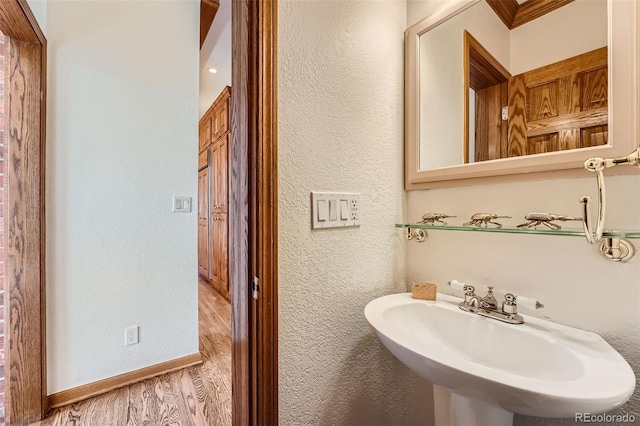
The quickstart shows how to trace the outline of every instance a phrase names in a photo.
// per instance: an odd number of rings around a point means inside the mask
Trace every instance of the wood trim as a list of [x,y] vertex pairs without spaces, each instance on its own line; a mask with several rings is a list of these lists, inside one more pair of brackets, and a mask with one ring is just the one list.
[[258,256],[255,263],[257,275],[260,279],[260,296],[257,302],[258,338],[257,356],[258,406],[258,414],[257,425],[278,425],[278,320],[277,282],[278,224],[277,215],[278,197],[277,160],[277,1],[264,1],[259,3],[259,56],[260,60],[259,75],[257,160],[257,182],[253,182],[256,188],[257,236]]
[[561,7],[575,0],[529,0],[522,4],[518,4],[515,0],[487,0],[487,4],[493,9],[496,14],[510,30],[536,19]]
[[36,19],[31,20],[24,11],[29,9],[24,7],[25,2],[18,0],[3,0],[0,10],[0,24],[3,34],[13,39],[35,44],[41,44],[40,38],[34,29],[33,23]]
[[118,375],[63,391],[52,394],[48,396],[48,405],[49,409],[53,409],[81,401],[120,388],[158,376],[197,365],[202,364],[202,357],[200,352],[160,363]]
[[220,5],[219,0],[201,0],[200,5],[200,47],[201,49],[208,34],[211,26],[216,15]]
[[[230,239],[232,292],[233,396],[233,425],[278,425],[277,318],[277,64],[276,60],[277,30],[277,2],[266,0],[241,0],[233,2],[233,31],[232,155],[231,190]],[[250,282],[253,276],[258,277],[260,288],[258,300],[251,298]]]
[[252,333],[249,288],[249,144],[249,100],[255,86],[251,84],[253,64],[250,50],[252,46],[249,36],[251,32],[250,13],[252,0],[240,0],[232,2],[232,85],[234,89],[231,98],[231,128],[232,140],[230,156],[229,199],[229,272],[230,286],[235,289],[231,298],[232,320],[231,334],[232,342],[232,420],[234,426],[245,426],[250,424],[251,419],[255,419],[255,414],[251,409],[251,385],[250,338]]
[[480,87],[475,87],[471,75],[472,70],[479,70],[482,74],[494,76],[495,80],[494,84],[499,84],[507,81],[512,76],[509,72],[490,52],[475,39],[468,31],[464,30],[463,35],[463,118],[463,149],[464,163],[470,163],[469,152],[469,136],[470,126],[469,113],[470,107],[469,88],[473,89],[477,91]]
[[516,0],[487,0],[487,4],[491,7],[507,28],[511,29],[519,6]]
[[[6,233],[5,330],[5,369],[6,397],[5,401],[6,423],[18,425],[27,424],[42,419],[46,411],[45,257],[45,189],[46,95],[46,39],[25,0],[0,1],[0,29],[7,37],[5,44],[5,91],[6,158],[14,161],[7,161],[5,226]],[[7,216],[11,211],[11,221]]]

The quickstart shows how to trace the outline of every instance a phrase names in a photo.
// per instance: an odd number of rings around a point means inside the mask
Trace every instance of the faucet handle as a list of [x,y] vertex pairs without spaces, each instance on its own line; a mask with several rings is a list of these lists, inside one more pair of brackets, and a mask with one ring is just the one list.
[[521,296],[516,296],[511,293],[505,294],[505,299],[502,305],[502,309],[504,313],[513,314],[517,314],[517,305],[523,306],[530,309],[537,309],[544,308],[544,305],[535,299]]
[[526,307],[528,309],[537,309],[544,308],[544,305],[537,300],[529,297],[517,296],[516,297],[516,301],[518,305]]
[[511,293],[507,293],[506,295],[505,293],[505,299],[503,303],[502,304],[502,311],[505,313],[512,314],[516,314],[517,312],[516,296]]
[[468,285],[454,279],[449,282],[450,287],[455,290],[461,290],[465,293],[464,300],[464,304],[469,304],[473,298],[477,298],[475,294],[475,287],[471,285]]

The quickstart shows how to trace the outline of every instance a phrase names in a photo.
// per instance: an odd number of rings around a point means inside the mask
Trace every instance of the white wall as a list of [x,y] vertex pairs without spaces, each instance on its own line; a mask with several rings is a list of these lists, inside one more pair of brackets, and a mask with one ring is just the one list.
[[27,0],[27,3],[32,11],[45,37],[47,36],[47,0]]
[[[371,300],[385,294],[404,291],[404,245],[401,234],[392,225],[402,218],[403,98],[403,32],[405,25],[405,3],[392,1],[370,2],[283,1],[279,5],[278,66],[279,168],[279,416],[281,425],[418,425],[431,414],[431,388],[393,357],[373,334],[363,315],[364,306]],[[363,225],[359,228],[310,231],[310,190],[362,192]]]
[[[453,278],[481,285],[493,285],[520,294],[538,298],[546,305],[542,311],[532,312],[521,309],[525,313],[548,317],[554,321],[599,333],[624,356],[638,376],[640,372],[640,336],[637,331],[640,320],[640,254],[624,265],[605,261],[597,252],[597,246],[589,246],[583,238],[430,231],[428,240],[423,243],[407,242],[407,286],[413,281],[424,281],[437,283],[441,292],[452,294],[445,282]],[[472,214],[480,211],[511,215],[514,219],[502,219],[502,223],[513,225],[525,222],[523,216],[532,210],[579,216],[581,207],[577,200],[583,195],[596,196],[595,177],[585,171],[585,178],[482,185],[425,191],[408,192],[405,221],[415,222],[426,212],[442,212],[458,215],[450,223],[461,224]],[[640,176],[611,176],[606,178],[608,206],[606,228],[640,229]],[[439,8],[445,2],[428,0],[422,2],[408,1],[407,16],[410,24]],[[574,425],[574,419],[545,419],[516,415],[514,425]],[[617,413],[631,413],[640,419],[640,391],[636,390],[630,401],[619,409]],[[557,58],[540,59],[538,55],[535,62],[525,68],[545,65],[539,61],[553,61]],[[527,24],[511,39],[526,37]],[[522,47],[511,51],[512,65]],[[602,31],[594,29],[591,35],[602,38]],[[567,222],[564,227],[580,227],[579,223]],[[640,249],[638,240],[631,240]],[[602,46],[594,45],[587,50]],[[562,11],[566,6],[553,13]]]
[[429,169],[460,164],[464,162],[464,111],[463,34],[465,29],[494,55],[493,56],[507,68],[510,62],[509,32],[486,2],[480,2],[460,13],[420,36],[419,40],[420,58],[420,169]]
[[[511,57],[511,74],[515,75],[593,50],[607,45],[608,36],[607,7],[607,0],[576,0],[554,11],[510,31]],[[562,43],[557,42],[561,37]]]
[[[445,282],[453,278],[474,284],[491,285],[539,299],[546,307],[534,313],[521,308],[522,313],[548,317],[556,322],[599,333],[629,362],[636,374],[640,373],[640,336],[637,331],[640,320],[640,256],[636,255],[627,265],[604,260],[598,253],[597,246],[590,246],[584,238],[530,235],[514,235],[437,231],[430,231],[428,240],[423,243],[407,242],[407,283],[417,280],[436,283],[440,292],[454,294]],[[415,221],[426,212],[440,211],[459,216],[451,224],[463,222],[475,212],[497,212],[514,218],[498,220],[504,224],[516,225],[525,222],[524,215],[532,210],[579,216],[581,207],[577,200],[583,195],[596,196],[595,177],[585,172],[585,178],[498,184],[408,192],[406,221]],[[640,229],[640,176],[611,176],[606,178],[607,192],[607,229]],[[550,425],[573,424],[573,419],[555,420],[516,416],[514,425]],[[633,413],[637,419],[640,412],[640,393],[637,389],[631,400],[618,411]],[[580,228],[580,222],[561,224],[566,228]],[[632,240],[635,246],[639,247],[638,240]]]
[[[171,213],[173,195],[197,196],[198,55],[199,4],[195,1],[164,2],[54,1],[47,4],[48,68],[47,204],[47,323],[48,393],[52,393],[189,354],[198,352],[197,296],[196,213],[182,214]],[[140,325],[140,344],[124,347],[124,328]]]
[[[222,0],[219,7],[210,30],[200,51],[200,80],[199,103],[199,115],[200,117],[205,113],[221,92],[225,86],[231,86],[232,76],[231,61],[232,63],[232,36],[231,32],[232,28],[231,20],[232,4],[231,0]],[[207,71],[209,67],[217,68],[218,72],[215,75]]]

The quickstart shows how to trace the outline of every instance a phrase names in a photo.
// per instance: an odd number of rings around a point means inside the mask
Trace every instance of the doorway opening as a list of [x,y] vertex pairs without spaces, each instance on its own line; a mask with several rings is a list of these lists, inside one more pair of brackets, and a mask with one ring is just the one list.
[[232,320],[231,297],[234,290],[230,276],[230,252],[231,246],[229,213],[231,160],[233,138],[232,125],[233,119],[232,98],[232,2],[228,0],[202,0],[200,6],[200,49],[199,88],[198,167],[197,171],[198,187],[198,236],[197,240],[198,260],[198,302],[199,346],[208,378],[214,385],[213,404],[220,415],[215,424],[232,425],[232,349],[231,326]]

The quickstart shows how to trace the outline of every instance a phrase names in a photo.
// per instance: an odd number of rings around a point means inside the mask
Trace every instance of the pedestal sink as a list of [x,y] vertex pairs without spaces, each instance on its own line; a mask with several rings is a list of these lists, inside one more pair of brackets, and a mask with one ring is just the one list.
[[628,400],[635,388],[635,376],[628,363],[598,334],[523,315],[526,324],[516,325],[508,324],[460,310],[457,305],[463,299],[438,293],[436,301],[414,300],[409,292],[381,297],[370,302],[365,309],[365,316],[384,345],[401,361],[411,369],[435,385],[436,424],[465,425],[511,425],[514,413],[545,417],[574,417],[576,413],[602,413],[618,407]]

